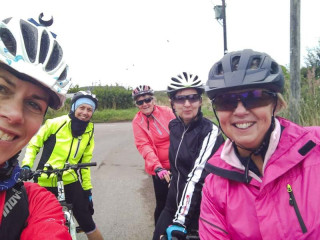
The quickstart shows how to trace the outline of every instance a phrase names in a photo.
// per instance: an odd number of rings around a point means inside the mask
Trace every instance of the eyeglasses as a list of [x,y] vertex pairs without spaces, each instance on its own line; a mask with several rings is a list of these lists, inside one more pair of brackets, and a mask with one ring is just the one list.
[[143,103],[149,103],[153,100],[152,96],[151,98],[147,98],[142,100],[136,101],[136,104],[139,106],[143,105]]
[[174,96],[172,99],[175,103],[180,104],[184,104],[186,101],[187,99],[190,103],[194,103],[200,100],[200,98],[201,98],[199,94],[192,94],[190,95],[182,95]]
[[266,106],[273,102],[277,95],[276,93],[262,90],[251,90],[253,91],[248,91],[240,93],[231,93],[219,95],[215,98],[212,101],[213,108],[218,111],[232,111],[237,108],[239,100],[240,101],[241,101],[243,105],[246,109],[251,109],[259,107]]

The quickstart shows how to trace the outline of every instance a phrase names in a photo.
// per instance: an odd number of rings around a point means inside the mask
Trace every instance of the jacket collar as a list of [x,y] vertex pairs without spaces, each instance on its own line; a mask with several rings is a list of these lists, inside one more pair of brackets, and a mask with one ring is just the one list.
[[[233,142],[228,139],[227,139],[223,147],[221,154],[221,159],[227,163],[228,164],[240,170],[245,170],[245,168],[242,164],[241,162],[236,155],[234,148]],[[265,157],[263,167],[262,175],[264,175],[264,170],[267,163],[270,158],[275,151],[279,142],[281,134],[281,127],[279,122],[276,118],[275,121],[275,127],[273,131],[270,136],[269,146],[268,147]],[[257,180],[257,181],[262,182],[262,179],[254,173],[250,171],[249,172],[249,176],[250,176]]]
[[190,123],[189,125],[185,125],[183,121],[180,118],[176,117],[177,118],[172,121],[171,120],[172,124],[181,124],[181,126],[182,126],[189,131],[197,127],[198,125],[199,127],[199,122],[201,122],[203,117],[203,115],[201,111],[199,114],[198,112],[197,118]]
[[[305,128],[297,125],[285,119],[278,117],[275,122],[275,128],[270,137],[268,149],[265,156],[263,168],[263,180],[251,171],[249,171],[249,176],[253,178],[254,182],[261,182],[263,187],[297,165],[305,159],[306,155],[310,153],[316,145],[314,138],[314,134]],[[236,156],[232,143],[228,138],[221,150],[220,157],[223,162],[227,164],[226,166],[219,164],[219,159],[214,158],[209,162],[215,169],[215,165],[217,162],[218,169],[223,169],[226,171],[234,171],[235,167],[239,173],[244,172],[244,167]],[[228,178],[227,174],[225,173],[220,176]],[[265,174],[267,172],[270,174]]]

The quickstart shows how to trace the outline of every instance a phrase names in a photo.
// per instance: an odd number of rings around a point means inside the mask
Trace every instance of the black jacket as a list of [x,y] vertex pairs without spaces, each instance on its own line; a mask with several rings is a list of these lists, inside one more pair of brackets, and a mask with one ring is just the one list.
[[168,210],[176,212],[174,222],[187,226],[189,225],[191,220],[197,222],[199,217],[201,197],[201,192],[204,180],[207,174],[204,169],[205,164],[208,160],[224,141],[223,137],[217,126],[200,114],[197,120],[186,126],[178,119],[174,119],[169,123],[170,137],[169,157],[172,176],[166,204]]

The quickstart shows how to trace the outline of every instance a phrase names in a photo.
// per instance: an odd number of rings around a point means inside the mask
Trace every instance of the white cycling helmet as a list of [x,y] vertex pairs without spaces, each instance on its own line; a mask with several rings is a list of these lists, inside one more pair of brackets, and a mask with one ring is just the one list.
[[170,98],[174,97],[177,91],[190,88],[193,88],[197,90],[199,94],[202,94],[204,91],[204,87],[201,81],[197,75],[195,75],[185,72],[183,72],[174,77],[172,77],[167,87],[167,93]]
[[68,66],[65,62],[65,58],[61,47],[55,38],[57,36],[50,32],[46,26],[51,26],[53,19],[47,21],[42,20],[43,14],[40,14],[39,19],[40,24],[33,19],[8,18],[0,22],[0,66],[21,78],[40,85],[49,90],[50,97],[49,106],[54,109],[59,109],[64,103],[66,96],[66,94],[71,84],[71,79],[69,75],[69,71]]

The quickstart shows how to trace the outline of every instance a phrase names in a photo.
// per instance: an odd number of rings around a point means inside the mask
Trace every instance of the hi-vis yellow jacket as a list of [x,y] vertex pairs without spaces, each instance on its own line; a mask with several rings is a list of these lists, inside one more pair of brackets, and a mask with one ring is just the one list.
[[[70,164],[85,163],[91,162],[94,146],[93,123],[89,123],[83,135],[76,138],[72,136],[71,129],[71,118],[67,115],[66,115],[52,119],[48,119],[29,143],[21,166],[28,166],[32,169],[36,156],[42,147],[44,147],[40,161],[50,164],[54,168],[63,168],[65,163],[69,162]],[[90,168],[84,168],[79,171],[79,177],[73,169],[63,174],[63,180],[65,185],[75,182],[79,179],[84,190],[92,189],[90,170]],[[56,187],[57,179],[53,174],[49,177],[43,173],[38,179],[39,186],[48,187]]]

